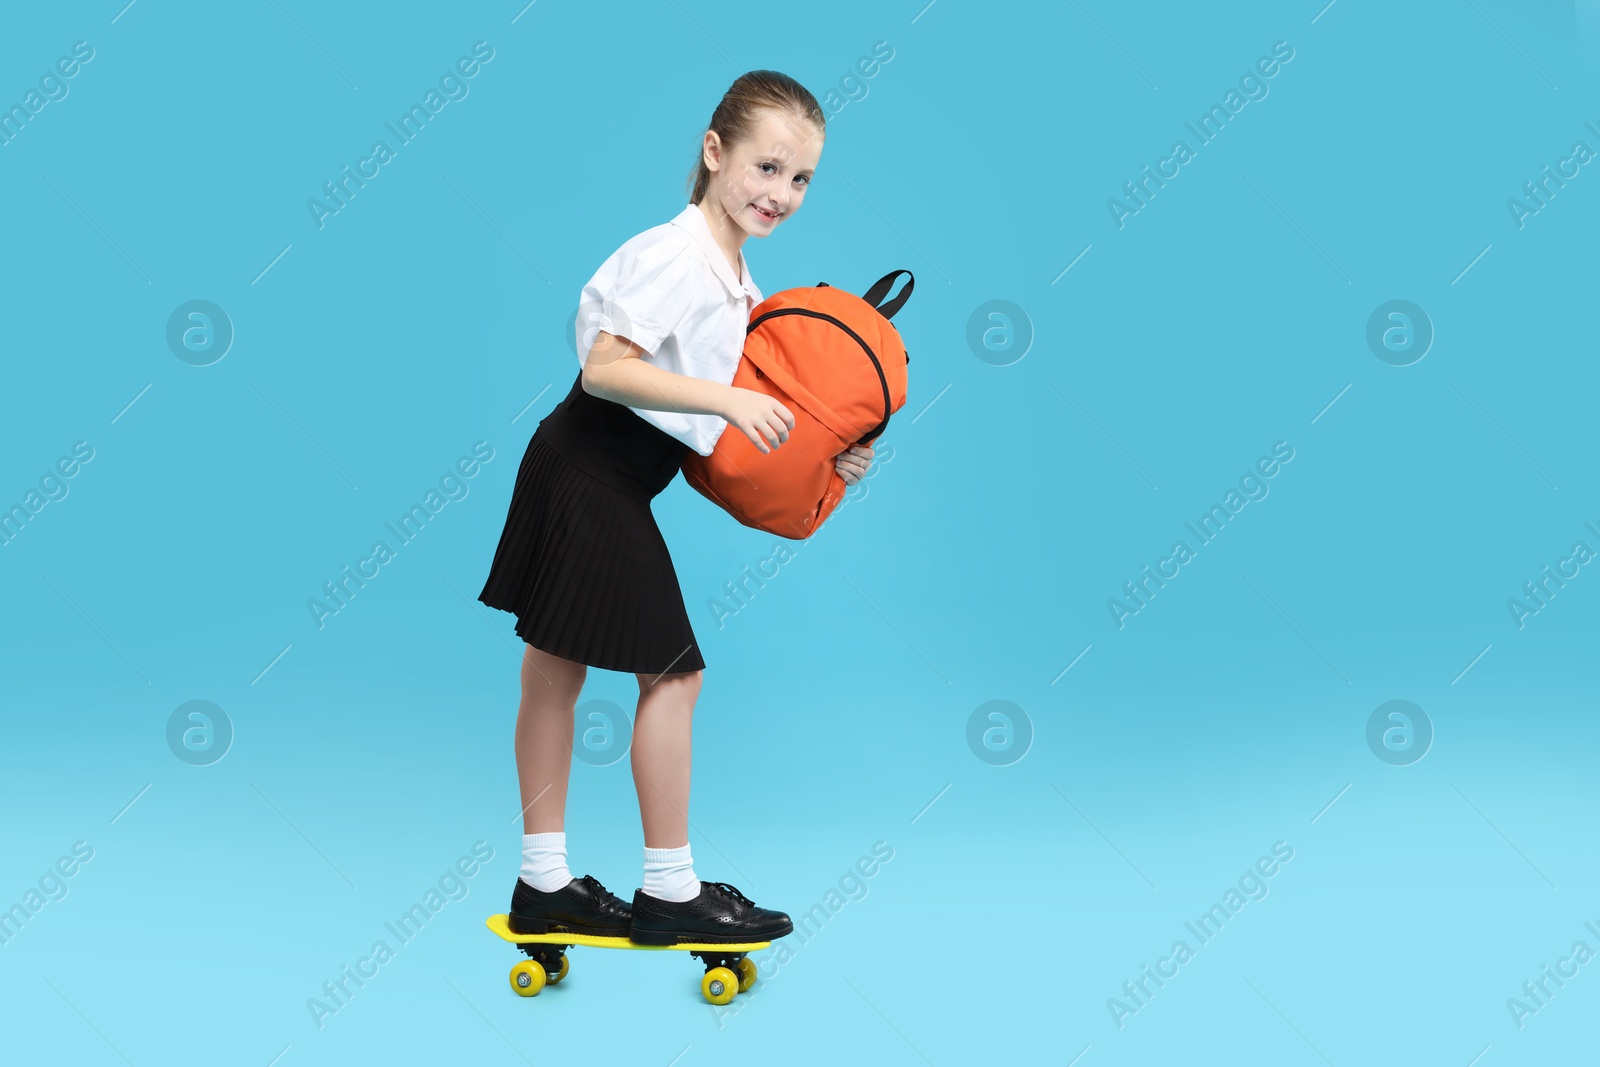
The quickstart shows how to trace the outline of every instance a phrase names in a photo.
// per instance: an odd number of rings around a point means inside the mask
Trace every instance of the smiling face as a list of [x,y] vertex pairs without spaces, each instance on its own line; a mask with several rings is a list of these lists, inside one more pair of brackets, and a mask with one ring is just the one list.
[[775,227],[798,211],[819,161],[823,145],[823,133],[812,121],[784,112],[768,109],[758,112],[750,136],[730,147],[722,145],[716,134],[707,132],[702,155],[711,175],[706,195],[749,236],[762,237],[770,235]]

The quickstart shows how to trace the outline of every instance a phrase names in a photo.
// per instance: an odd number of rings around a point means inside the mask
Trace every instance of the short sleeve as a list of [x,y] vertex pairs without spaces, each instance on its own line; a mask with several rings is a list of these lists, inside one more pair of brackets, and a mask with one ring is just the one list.
[[695,271],[703,268],[703,257],[692,238],[679,227],[667,225],[634,237],[609,258],[583,290],[577,327],[580,366],[585,360],[597,329],[627,338],[652,356],[662,342],[678,328],[693,305],[697,291]]

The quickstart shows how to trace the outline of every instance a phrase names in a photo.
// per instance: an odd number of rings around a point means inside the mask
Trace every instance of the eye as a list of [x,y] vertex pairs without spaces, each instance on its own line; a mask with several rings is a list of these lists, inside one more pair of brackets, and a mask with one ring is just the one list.
[[809,185],[811,179],[807,176],[803,175],[797,175],[795,181],[799,182],[805,185]]
[[762,168],[770,168],[772,173],[777,171],[775,165],[769,162],[763,162],[757,165]]

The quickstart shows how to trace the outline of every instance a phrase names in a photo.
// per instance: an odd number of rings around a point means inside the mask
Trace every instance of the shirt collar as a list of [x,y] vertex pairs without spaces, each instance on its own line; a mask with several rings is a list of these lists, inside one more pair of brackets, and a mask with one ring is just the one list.
[[717,244],[700,206],[691,203],[671,221],[688,230],[695,236],[713,271],[735,299],[741,299],[747,295],[759,302],[760,293],[751,280],[749,268],[741,248],[740,255],[741,272],[744,280],[740,281],[722,250]]

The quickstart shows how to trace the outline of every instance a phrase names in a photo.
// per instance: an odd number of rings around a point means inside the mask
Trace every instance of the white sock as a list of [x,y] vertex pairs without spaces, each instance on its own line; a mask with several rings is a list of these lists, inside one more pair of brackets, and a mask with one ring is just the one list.
[[521,880],[543,892],[553,892],[563,888],[573,880],[566,861],[567,850],[564,831],[523,835]]
[[682,847],[667,849],[644,848],[644,875],[643,892],[655,898],[675,902],[681,902],[693,899],[700,894],[700,885],[693,868],[690,846],[686,844]]

